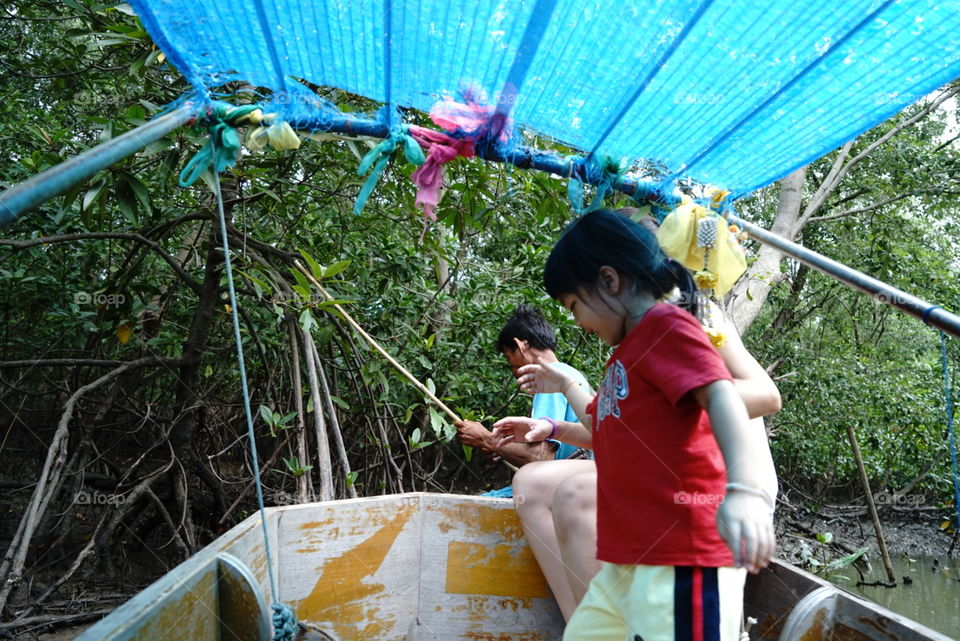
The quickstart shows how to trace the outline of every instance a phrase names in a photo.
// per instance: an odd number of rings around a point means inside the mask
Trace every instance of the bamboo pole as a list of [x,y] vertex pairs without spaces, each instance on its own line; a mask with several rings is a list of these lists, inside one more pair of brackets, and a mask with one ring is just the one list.
[[[399,372],[412,383],[440,409],[448,415],[455,423],[463,420],[445,404],[439,398],[380,346],[378,342],[371,336],[337,303],[333,303],[333,306],[351,326],[355,330]],[[318,290],[330,302],[335,300],[327,291],[299,261],[294,260],[294,265]]]
[[60,194],[76,184],[91,177],[96,173],[133,154],[172,131],[186,124],[197,115],[198,106],[191,102],[186,102],[175,109],[131,130],[44,171],[0,193],[0,228],[12,223],[20,214],[38,206],[48,199]]
[[850,441],[863,488],[868,509],[876,534],[878,546],[889,582],[896,584],[896,579],[885,541],[868,478],[865,469],[860,449],[852,424],[847,420],[846,429]]
[[[455,422],[463,420],[445,404],[432,392],[402,365],[380,346],[378,342],[371,336],[337,303],[333,303],[333,307],[338,311],[351,327],[355,330],[400,373],[449,417]],[[329,293],[298,260],[294,260],[294,265],[317,289],[330,302],[335,300]],[[514,472],[518,471],[518,467],[501,458],[503,463]]]

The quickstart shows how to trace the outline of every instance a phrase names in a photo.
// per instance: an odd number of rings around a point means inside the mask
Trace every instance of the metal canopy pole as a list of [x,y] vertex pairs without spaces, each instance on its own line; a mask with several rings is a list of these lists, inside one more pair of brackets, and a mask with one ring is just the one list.
[[790,241],[735,216],[729,216],[728,220],[747,232],[753,239],[776,248],[803,263],[853,288],[868,294],[877,300],[901,310],[955,337],[960,337],[960,317],[944,310],[939,305],[934,305],[894,287]]
[[24,212],[36,207],[48,199],[60,194],[98,172],[129,156],[170,132],[184,125],[196,116],[196,106],[188,101],[176,109],[42,172],[0,193],[0,228],[8,225]]
[[[197,115],[197,106],[188,102],[170,112],[41,173],[0,193],[0,227],[6,226],[19,215],[135,152],[188,122]],[[729,220],[749,233],[752,238],[771,246],[815,269],[960,339],[960,317],[932,304],[774,234],[736,216],[729,216]],[[531,168],[567,178],[571,177],[574,168],[571,161],[556,154],[520,146],[504,157],[493,145],[487,145],[477,154],[488,160],[513,164],[521,168]],[[388,128],[377,120],[361,117],[339,115],[323,123],[294,121],[290,123],[295,129],[322,130],[346,134],[386,138],[389,134]],[[629,177],[622,177],[612,188],[639,197],[648,187]],[[589,183],[589,176],[576,176]]]

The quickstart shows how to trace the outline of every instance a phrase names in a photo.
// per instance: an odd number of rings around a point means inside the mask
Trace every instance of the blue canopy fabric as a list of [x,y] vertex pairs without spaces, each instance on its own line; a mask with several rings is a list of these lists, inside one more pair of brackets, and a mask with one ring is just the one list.
[[[653,162],[671,178],[690,178],[730,190],[734,198],[768,184],[837,147],[960,75],[960,1],[908,0],[617,0],[235,0],[229,4],[210,0],[130,0],[155,42],[198,91],[207,92],[229,80],[242,80],[290,97],[297,79],[341,89],[385,103],[427,111],[440,100],[468,86],[485,91],[491,104],[516,125],[585,152],[638,162]],[[298,103],[287,110],[308,108]]]

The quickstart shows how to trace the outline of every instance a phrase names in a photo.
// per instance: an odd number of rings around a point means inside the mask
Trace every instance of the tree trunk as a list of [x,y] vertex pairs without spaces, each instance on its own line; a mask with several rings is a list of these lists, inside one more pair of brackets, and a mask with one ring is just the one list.
[[[784,256],[781,251],[766,245],[760,245],[756,260],[728,296],[726,307],[732,312],[733,322],[742,335],[757,317],[773,286],[782,281],[786,276],[781,270],[780,264]],[[806,167],[802,167],[781,180],[780,195],[776,214],[771,231],[792,241],[799,230],[793,230],[801,211],[803,185],[806,175]]]

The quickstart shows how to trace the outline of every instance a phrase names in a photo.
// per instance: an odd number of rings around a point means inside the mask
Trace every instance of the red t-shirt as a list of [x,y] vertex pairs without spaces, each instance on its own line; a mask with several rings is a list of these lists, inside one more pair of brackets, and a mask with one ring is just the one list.
[[612,563],[628,564],[721,567],[733,565],[732,555],[716,530],[716,511],[725,493],[726,474],[724,462],[706,414],[688,392],[718,380],[731,378],[725,364],[694,317],[673,304],[655,304],[615,349],[608,362],[605,377],[596,397],[587,408],[593,423],[593,445],[598,472],[598,559]]

